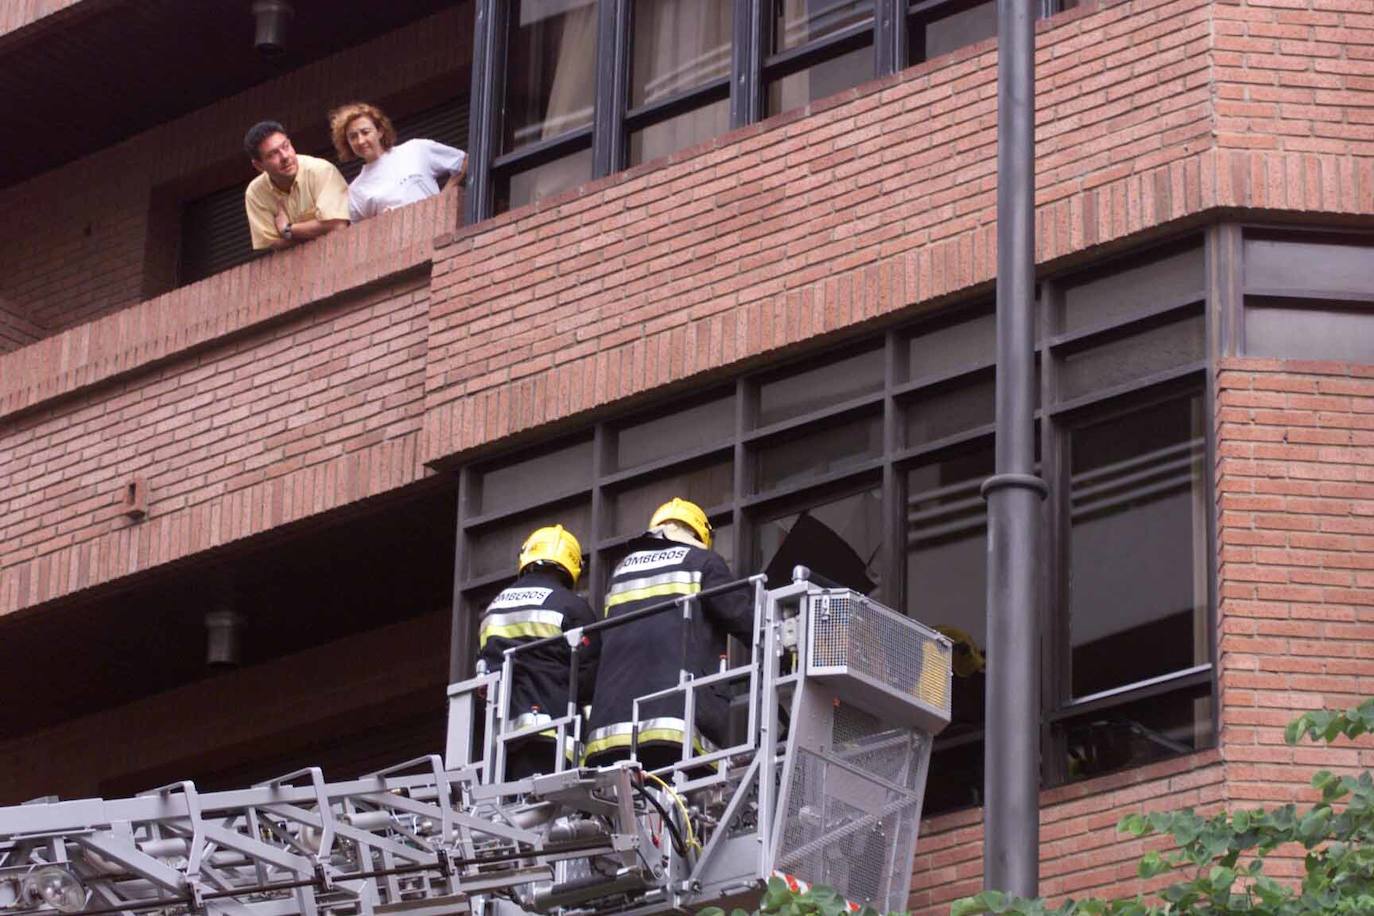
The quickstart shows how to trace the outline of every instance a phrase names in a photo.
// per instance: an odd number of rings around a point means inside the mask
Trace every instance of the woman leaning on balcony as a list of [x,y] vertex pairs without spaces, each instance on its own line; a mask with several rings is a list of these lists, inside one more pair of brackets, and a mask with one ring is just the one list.
[[355,222],[372,217],[382,212],[422,200],[440,192],[440,181],[461,180],[466,170],[466,154],[460,150],[428,139],[413,139],[397,145],[395,130],[389,118],[378,108],[368,103],[356,102],[337,107],[329,116],[333,143],[341,162],[357,157],[366,163],[349,187],[350,219]]

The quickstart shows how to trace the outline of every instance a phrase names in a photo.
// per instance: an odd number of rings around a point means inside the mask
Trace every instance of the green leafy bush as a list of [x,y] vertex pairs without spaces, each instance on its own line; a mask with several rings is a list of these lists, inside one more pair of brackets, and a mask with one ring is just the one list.
[[[1132,814],[1122,817],[1117,830],[1132,837],[1168,836],[1177,847],[1172,851],[1146,853],[1136,869],[1143,880],[1174,873],[1178,879],[1151,895],[1111,901],[1093,898],[1049,906],[1043,900],[1021,898],[991,890],[952,903],[950,916],[1224,916],[1304,916],[1334,914],[1374,916],[1374,779],[1368,769],[1350,777],[1320,770],[1310,779],[1322,799],[1306,810],[1290,803],[1276,809],[1255,808],[1202,816],[1189,809],[1166,813]],[[1288,724],[1284,738],[1291,746],[1303,739],[1326,743],[1374,732],[1374,701],[1374,697],[1349,710],[1321,710],[1304,714]],[[755,914],[783,916],[849,916],[848,903],[830,888],[814,887],[798,894],[777,878],[771,879]],[[1303,877],[1297,887],[1264,874],[1265,859],[1279,848],[1291,844],[1305,851]],[[726,916],[721,908],[706,908],[698,916]],[[865,906],[859,916],[879,916],[874,909]],[[729,916],[753,916],[738,908]]]
[[[950,916],[977,916],[981,914],[1120,916],[1301,916],[1307,914],[1374,914],[1374,782],[1368,769],[1352,777],[1321,770],[1310,779],[1322,799],[1306,810],[1291,804],[1272,810],[1253,808],[1203,817],[1188,809],[1168,813],[1130,814],[1120,820],[1118,830],[1133,837],[1169,836],[1177,848],[1171,852],[1149,852],[1138,862],[1138,875],[1145,879],[1172,873],[1178,879],[1150,896],[1110,901],[1095,898],[1049,907],[1043,902],[989,891],[953,903]],[[1304,714],[1289,724],[1284,737],[1291,746],[1304,738],[1328,744],[1341,737],[1354,738],[1374,730],[1374,701],[1374,697],[1347,711],[1323,710]],[[1299,885],[1281,882],[1263,873],[1266,858],[1276,850],[1291,843],[1305,851],[1304,871]]]

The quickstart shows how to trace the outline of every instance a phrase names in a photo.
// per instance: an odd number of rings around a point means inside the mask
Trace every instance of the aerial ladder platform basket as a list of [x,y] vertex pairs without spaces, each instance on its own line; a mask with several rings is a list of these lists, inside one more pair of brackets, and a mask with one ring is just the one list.
[[[332,783],[311,767],[237,791],[201,792],[185,781],[123,799],[44,800],[0,810],[0,910],[15,916],[50,913],[252,916],[425,916],[469,912],[506,916],[524,912],[560,914],[645,913],[752,904],[772,875],[832,887],[846,898],[887,910],[905,909],[932,739],[950,720],[951,646],[946,637],[853,591],[819,586],[799,567],[791,584],[769,590],[760,575],[721,588],[750,589],[755,601],[755,639],[742,663],[701,677],[682,670],[678,685],[641,697],[638,703],[679,694],[690,733],[697,690],[728,691],[737,722],[728,747],[685,746],[681,760],[647,773],[635,758],[601,769],[578,767],[584,717],[575,708],[528,726],[508,709],[511,675],[525,646],[508,651],[502,668],[450,686],[447,754],[419,758],[367,776]],[[556,735],[547,775],[505,780],[506,747],[538,731]],[[588,630],[634,625],[643,615],[699,613],[711,590],[568,633],[571,687],[576,688],[576,652]]]

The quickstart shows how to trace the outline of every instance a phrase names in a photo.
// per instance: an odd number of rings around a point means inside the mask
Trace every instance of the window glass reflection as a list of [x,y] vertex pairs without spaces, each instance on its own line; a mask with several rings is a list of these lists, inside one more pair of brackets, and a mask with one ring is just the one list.
[[922,328],[917,334],[910,338],[908,376],[912,379],[943,375],[975,365],[991,363],[996,357],[996,324],[994,312],[985,312],[954,323],[943,323]]
[[1070,353],[1063,358],[1060,371],[1060,397],[1065,400],[1107,389],[1126,382],[1177,367],[1199,362],[1205,358],[1203,316],[1196,314],[1183,319],[1156,326]]
[[1247,355],[1293,359],[1326,360],[1367,364],[1374,363],[1374,304],[1324,302],[1317,300],[1277,299],[1259,299],[1252,297],[1246,300],[1245,323],[1245,348]]
[[569,493],[580,488],[590,486],[592,474],[592,441],[585,440],[565,447],[534,456],[521,461],[499,465],[477,473],[479,498],[471,508],[474,514],[484,515],[521,505],[527,505],[540,499]]
[[881,417],[871,416],[846,421],[829,423],[823,427],[760,449],[757,455],[757,488],[761,492],[792,485],[861,464],[880,455],[882,450]]
[[1186,249],[1154,257],[1131,265],[1120,265],[1106,273],[1097,272],[1078,282],[1066,282],[1060,319],[1060,331],[1070,332],[1113,322],[1160,304],[1182,304],[1192,298],[1202,299],[1205,281],[1203,249],[1196,244]]
[[596,0],[514,0],[510,9],[504,118],[504,151],[508,152],[591,124],[595,82],[596,38]]
[[682,149],[695,145],[727,131],[729,127],[729,99],[722,99],[656,123],[630,134],[629,151],[629,165],[636,165],[669,155]]
[[1077,428],[1070,433],[1071,505],[1069,613],[1073,696],[1088,695],[1208,661],[1206,562],[1206,503],[1203,473],[1205,446],[1201,398],[1197,394]]
[[733,23],[733,4],[728,0],[635,0],[633,8],[633,44],[631,82],[631,108],[673,96],[728,75],[730,70]]
[[955,675],[950,736],[982,727],[986,642],[986,505],[979,492],[982,483],[993,471],[992,443],[987,440],[974,450],[950,456],[913,468],[907,475],[907,523],[906,614],[943,632],[955,642]]
[[1142,700],[1068,720],[1062,726],[1066,741],[1066,773],[1071,782],[1192,752],[1213,744],[1210,683],[1196,687]]
[[1247,236],[1244,242],[1245,285],[1248,289],[1266,292],[1287,291],[1311,294],[1315,292],[1334,294],[1331,298],[1339,298],[1339,293],[1367,293],[1374,288],[1374,245],[1367,239],[1320,237],[1309,239],[1299,236],[1281,239]]
[[771,82],[768,88],[768,115],[791,110],[850,88],[873,78],[875,73],[874,52],[871,47],[863,47],[820,62],[809,68]]
[[774,51],[782,51],[801,46],[854,25],[872,20],[873,0],[774,0]]
[[731,396],[705,403],[670,411],[662,416],[623,428],[617,432],[617,469],[626,470],[672,456],[678,456],[727,441],[733,435],[735,419],[735,399]]
[[612,536],[635,534],[644,530],[654,510],[664,502],[674,497],[680,497],[696,503],[707,511],[729,500],[733,492],[733,461],[727,458],[627,489],[614,496],[614,518]]
[[921,446],[958,433],[992,423],[995,418],[995,378],[990,371],[934,389],[922,389],[918,398],[904,405],[906,446],[911,447]]
[[838,499],[818,503],[800,511],[761,522],[758,529],[756,567],[767,573],[770,588],[791,582],[791,571],[797,565],[804,565],[820,576],[883,601],[879,563],[881,543],[881,509],[880,491],[875,487]]
[[545,507],[512,521],[504,521],[472,531],[468,553],[469,577],[477,578],[500,573],[514,573],[518,561],[519,551],[526,537],[537,528],[549,525],[561,524],[575,535],[585,548],[592,538],[589,503],[582,501],[577,503],[560,507]]
[[498,182],[497,193],[497,209],[503,211],[534,203],[544,198],[565,191],[591,179],[592,153],[589,147],[558,159],[518,172]]
[[871,350],[843,358],[820,358],[817,367],[764,383],[760,387],[757,425],[761,427],[799,416],[881,390],[883,383],[883,355],[881,350]]
[[930,59],[959,49],[991,37],[995,37],[997,33],[996,3],[991,0],[985,0],[953,14],[925,22],[923,26],[924,59]]

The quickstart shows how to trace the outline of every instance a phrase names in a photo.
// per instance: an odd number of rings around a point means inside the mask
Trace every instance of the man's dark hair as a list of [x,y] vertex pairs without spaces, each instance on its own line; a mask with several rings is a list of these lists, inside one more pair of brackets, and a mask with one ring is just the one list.
[[244,148],[250,159],[259,160],[259,149],[263,141],[275,133],[286,133],[284,126],[279,122],[272,120],[265,120],[253,125],[246,133],[244,139]]

